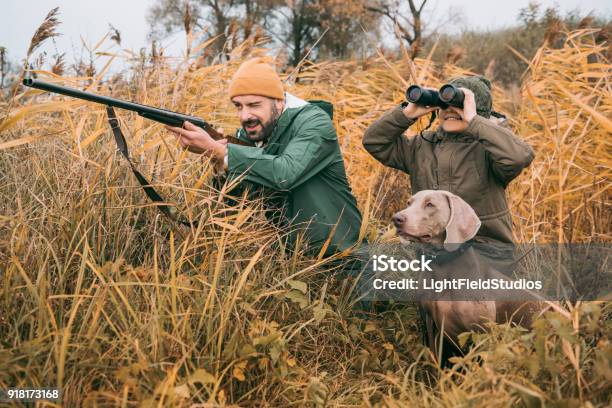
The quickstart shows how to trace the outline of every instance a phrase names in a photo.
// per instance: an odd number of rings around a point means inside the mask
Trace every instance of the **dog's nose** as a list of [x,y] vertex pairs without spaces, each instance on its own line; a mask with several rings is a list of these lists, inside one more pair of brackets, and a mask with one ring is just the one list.
[[393,215],[392,218],[394,225],[398,228],[402,226],[405,220],[404,216],[400,213],[397,213]]

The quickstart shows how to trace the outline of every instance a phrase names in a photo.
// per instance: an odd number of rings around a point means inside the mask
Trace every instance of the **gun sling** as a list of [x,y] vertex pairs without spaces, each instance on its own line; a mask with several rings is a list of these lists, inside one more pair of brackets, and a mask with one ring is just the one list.
[[188,220],[180,219],[172,213],[171,208],[168,204],[162,204],[166,201],[160,195],[136,167],[130,158],[127,143],[120,126],[114,110],[112,106],[107,106],[106,109],[109,124],[113,133],[116,144],[119,150],[129,164],[133,172],[149,199],[156,203],[161,203],[156,206],[163,215],[183,225],[197,227],[197,222],[189,222]]

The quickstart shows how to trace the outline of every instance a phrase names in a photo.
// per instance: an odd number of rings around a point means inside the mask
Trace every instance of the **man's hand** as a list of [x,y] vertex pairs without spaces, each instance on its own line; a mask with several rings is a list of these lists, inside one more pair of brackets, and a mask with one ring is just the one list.
[[[217,160],[222,162],[224,157],[227,153],[227,140],[224,139],[219,141],[215,140],[206,132],[202,128],[198,127],[187,121],[184,121],[184,128],[166,126],[166,128],[172,132],[178,137],[181,147],[186,149],[193,153],[200,154],[204,154]],[[218,129],[219,133],[223,133],[222,129]]]
[[464,95],[463,108],[463,119],[469,123],[477,115],[476,104],[474,95],[472,91],[466,88],[458,88],[463,91]]

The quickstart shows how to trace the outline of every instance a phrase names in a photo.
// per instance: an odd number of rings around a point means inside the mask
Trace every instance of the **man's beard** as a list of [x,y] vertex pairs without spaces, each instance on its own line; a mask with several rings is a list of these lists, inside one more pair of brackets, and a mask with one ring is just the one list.
[[[271,117],[269,121],[263,124],[257,119],[252,120],[248,120],[242,123],[243,128],[249,140],[255,142],[267,140],[273,132],[276,125],[280,116],[280,114],[275,104],[273,104],[271,109],[272,113]],[[254,134],[249,133],[246,129],[247,126],[252,126],[257,124],[261,124],[263,128],[258,133]]]

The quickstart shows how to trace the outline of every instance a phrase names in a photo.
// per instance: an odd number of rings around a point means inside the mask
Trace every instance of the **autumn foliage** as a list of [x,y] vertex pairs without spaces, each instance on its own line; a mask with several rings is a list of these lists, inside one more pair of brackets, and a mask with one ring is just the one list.
[[[232,185],[214,189],[210,164],[181,149],[160,124],[120,111],[134,161],[184,216],[200,222],[195,229],[177,225],[162,217],[147,200],[122,157],[116,152],[102,106],[21,88],[1,105],[0,147],[0,387],[61,387],[64,406],[398,406],[521,405],[605,406],[609,404],[612,367],[610,308],[608,303],[566,303],[538,321],[533,331],[493,325],[489,334],[464,334],[476,346],[451,369],[439,370],[430,351],[422,345],[413,305],[403,305],[367,319],[353,314],[351,281],[335,277],[332,262],[292,252],[283,246],[285,232],[270,224],[263,215],[261,202],[232,196]],[[588,29],[569,33],[563,48],[540,47],[517,94],[494,87],[495,109],[509,114],[511,128],[536,149],[536,160],[508,189],[517,242],[611,242],[610,177],[612,173],[610,63]],[[467,73],[455,66],[434,64],[430,58],[392,58],[383,55],[363,60],[305,62],[300,70],[283,73],[287,90],[305,99],[327,99],[335,104],[335,124],[351,184],[364,214],[364,232],[371,241],[394,239],[388,216],[403,206],[410,192],[407,175],[381,167],[364,150],[360,142],[365,128],[384,111],[402,101],[408,83],[438,86],[451,76]],[[239,125],[225,91],[230,77],[244,58],[266,52],[251,40],[234,49],[227,63],[199,64],[189,55],[177,66],[160,56],[109,80],[102,71],[93,76],[60,77],[47,70],[36,71],[40,78],[200,116],[229,131]],[[196,55],[208,45],[190,42],[190,51]]]

